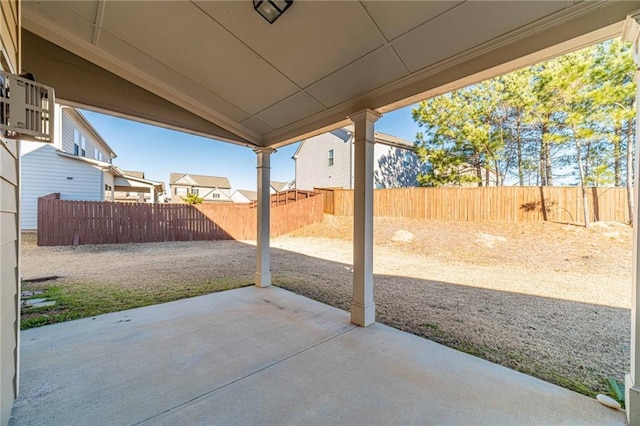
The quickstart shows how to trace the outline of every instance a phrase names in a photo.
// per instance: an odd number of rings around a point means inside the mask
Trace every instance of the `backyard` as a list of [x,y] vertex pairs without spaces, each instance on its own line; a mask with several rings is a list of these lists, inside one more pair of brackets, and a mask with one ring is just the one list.
[[[375,218],[375,297],[378,321],[589,395],[608,391],[607,376],[621,380],[628,370],[631,284],[631,227],[615,222],[596,222],[591,228],[547,222],[519,223],[482,222],[477,223]],[[24,234],[22,255],[23,291],[44,292],[33,296],[57,301],[53,306],[23,309],[22,324],[24,328],[194,296],[251,284],[255,270],[255,249],[251,242],[229,241],[154,243],[68,247],[36,247],[34,235]],[[351,299],[351,218],[326,216],[325,221],[271,241],[273,284],[348,311]]]

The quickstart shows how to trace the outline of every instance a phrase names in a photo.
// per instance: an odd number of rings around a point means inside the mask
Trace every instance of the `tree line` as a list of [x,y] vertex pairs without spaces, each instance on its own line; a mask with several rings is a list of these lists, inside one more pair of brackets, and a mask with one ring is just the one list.
[[412,112],[413,118],[421,128],[415,143],[416,153],[426,166],[417,179],[424,186],[479,185],[525,185],[548,186],[557,184],[582,186],[585,200],[587,186],[631,186],[633,171],[632,163],[635,132],[635,67],[630,44],[617,40],[612,40],[421,102]]

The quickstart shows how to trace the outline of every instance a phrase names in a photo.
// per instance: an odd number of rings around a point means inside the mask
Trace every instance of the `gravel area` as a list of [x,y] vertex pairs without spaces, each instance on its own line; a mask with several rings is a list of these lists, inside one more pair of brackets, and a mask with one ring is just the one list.
[[[631,266],[631,228],[620,224],[599,224],[588,229],[562,224],[477,224],[381,219],[375,221],[375,297],[378,321],[587,394],[608,390],[604,380],[609,375],[621,381],[628,370],[630,322]],[[255,249],[251,242],[232,241],[111,245],[71,247],[36,247],[31,236],[24,236],[22,268],[25,279],[56,275],[63,277],[60,282],[82,280],[153,289],[168,285],[222,277],[251,280],[255,266]],[[272,241],[272,270],[274,284],[348,311],[351,298],[351,266],[350,219],[329,217],[324,222]]]

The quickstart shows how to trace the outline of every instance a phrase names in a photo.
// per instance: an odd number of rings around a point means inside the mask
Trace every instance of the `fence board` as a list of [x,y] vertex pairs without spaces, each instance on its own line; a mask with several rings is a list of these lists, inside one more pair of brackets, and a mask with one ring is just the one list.
[[[549,221],[565,223],[583,223],[582,196],[580,187],[517,187],[463,187],[441,188],[403,188],[374,190],[374,215],[380,216],[453,221]],[[588,188],[587,197],[590,221],[615,221],[628,224],[629,217],[626,188],[614,187]],[[353,190],[332,188],[316,190],[324,195],[324,212],[340,216],[353,216]]]
[[[53,194],[38,199],[38,245],[45,246],[78,244],[99,244],[232,239],[241,240],[255,240],[257,231],[257,211],[252,204],[202,204],[197,206],[178,204],[144,204],[108,202],[94,202],[61,200]],[[287,191],[273,195],[271,202],[271,235],[275,237],[288,233],[303,226],[323,221],[323,198],[319,193],[308,191]]]

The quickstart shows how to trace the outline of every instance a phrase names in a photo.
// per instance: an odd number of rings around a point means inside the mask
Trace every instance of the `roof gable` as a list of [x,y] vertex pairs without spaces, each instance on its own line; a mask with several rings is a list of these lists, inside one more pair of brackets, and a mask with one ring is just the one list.
[[170,185],[187,185],[208,188],[217,188],[230,189],[231,186],[227,177],[212,176],[192,174],[170,173]]

